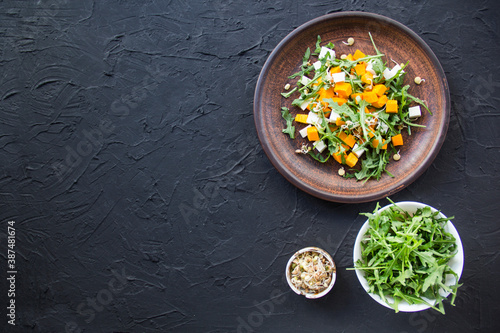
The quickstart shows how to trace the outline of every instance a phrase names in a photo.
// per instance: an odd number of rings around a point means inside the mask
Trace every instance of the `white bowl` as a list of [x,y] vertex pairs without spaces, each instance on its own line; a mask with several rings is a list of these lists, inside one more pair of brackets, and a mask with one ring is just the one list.
[[[289,285],[292,290],[296,293],[300,295],[304,295],[306,298],[313,299],[319,298],[327,294],[332,288],[335,283],[336,279],[336,266],[334,261],[328,253],[322,249],[317,247],[307,247],[298,251],[293,255],[292,255],[287,264],[286,269],[286,278]],[[312,294],[310,293],[306,293],[302,291],[295,287],[291,281],[291,265],[294,259],[300,254],[306,252],[315,252],[323,255],[330,263],[334,270],[332,274],[332,278],[330,283],[328,287],[324,290],[319,293]]]
[[[457,252],[453,258],[447,263],[450,267],[457,275],[460,279],[463,270],[464,262],[464,255],[462,243],[459,235],[456,229],[452,223],[448,221],[444,228],[446,232],[451,234],[456,238]],[[369,227],[368,219],[361,228],[355,241],[353,255],[353,262],[356,263],[361,257],[361,242],[364,235]],[[407,201],[395,203],[398,207],[410,213],[415,213],[417,209],[429,206],[433,212],[437,211],[436,209],[428,205],[418,202]],[[399,311],[404,312],[415,312],[428,309],[431,306],[424,304],[409,304],[405,301],[401,301],[398,306]],[[369,287],[363,270],[356,270],[356,274],[363,288],[368,291]],[[388,308],[392,308],[387,304],[376,294],[368,293],[372,298],[380,304]],[[454,285],[456,282],[454,275],[447,275],[445,284],[448,286]],[[443,297],[447,297],[450,294],[442,289],[441,288],[440,293]],[[382,208],[380,208],[378,212],[385,210],[394,205],[390,204]],[[437,301],[424,298],[428,303],[434,305]],[[391,297],[386,297],[388,301],[392,303],[395,300]],[[447,218],[444,214],[440,213],[440,217]]]

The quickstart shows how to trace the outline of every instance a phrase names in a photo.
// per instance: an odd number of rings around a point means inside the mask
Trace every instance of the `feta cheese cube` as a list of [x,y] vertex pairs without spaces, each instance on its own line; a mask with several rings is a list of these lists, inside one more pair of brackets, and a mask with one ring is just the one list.
[[356,143],[353,148],[352,150],[355,155],[359,158],[362,156],[365,150],[362,147],[361,149],[357,143]]
[[320,54],[319,52],[318,58],[321,59],[325,58],[327,54],[330,54],[330,59],[334,59],[335,57],[335,51],[329,48],[323,46],[322,48],[321,46]]
[[319,124],[320,120],[320,119],[317,114],[313,112],[309,112],[306,122],[313,125]]
[[391,70],[391,71],[395,76],[396,74],[401,68],[402,67],[398,64],[396,64]]
[[387,68],[385,68],[382,74],[383,74],[384,78],[387,80],[391,79],[394,75],[391,70],[390,70]]
[[317,141],[315,141],[314,144],[315,149],[319,151],[318,152],[322,153],[326,148],[327,147],[325,143],[321,140]]
[[303,128],[303,129],[299,131],[299,133],[303,139],[304,138],[307,137],[307,130],[310,126],[311,128],[311,125],[309,125]]
[[343,72],[339,72],[341,73],[336,73],[332,74],[333,81],[336,83],[339,82],[344,82],[345,80],[345,73]]
[[[384,69],[383,74],[385,79],[388,80],[394,77],[398,72],[398,71],[402,69],[400,65],[396,64],[390,71],[388,68]],[[402,74],[405,71],[401,71]]]
[[312,99],[310,98],[308,99],[306,99],[300,106],[301,109],[304,110],[306,109],[308,105],[312,102]]
[[421,111],[420,106],[417,105],[409,108],[409,118],[417,118],[421,116]]
[[397,75],[398,71],[401,70],[401,73],[405,72],[400,69],[402,69],[400,65],[396,65],[392,68],[391,72],[393,77],[394,76]]
[[331,111],[329,119],[331,122],[335,122],[337,119],[338,117],[339,119],[340,115],[333,111]]
[[321,61],[317,61],[313,63],[313,66],[315,70],[319,70],[321,67]]
[[309,77],[303,76],[302,76],[299,82],[303,85],[305,86],[311,82],[311,79],[307,78]]

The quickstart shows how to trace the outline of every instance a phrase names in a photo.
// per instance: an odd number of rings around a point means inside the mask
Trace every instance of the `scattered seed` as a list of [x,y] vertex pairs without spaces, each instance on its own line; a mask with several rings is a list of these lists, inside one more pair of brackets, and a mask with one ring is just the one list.
[[347,55],[346,54],[342,54],[340,58],[342,59],[346,59],[347,57]]
[[393,155],[393,159],[396,161],[399,161],[401,157],[399,153],[397,153]]
[[418,85],[422,83],[423,82],[425,82],[425,79],[423,79],[417,76],[416,78],[415,76],[414,82]]
[[350,46],[354,44],[354,38],[350,37],[351,38],[348,38],[347,42],[343,42],[345,41],[342,42],[346,45],[349,45]]
[[341,167],[338,171],[339,176],[344,176],[345,175],[345,171],[343,167]]
[[306,144],[302,144],[301,148],[300,149],[296,149],[295,152],[296,153],[298,153],[307,154],[310,150],[311,152],[312,148]]
[[290,84],[288,83],[287,83],[284,88],[286,89],[284,90],[288,90],[290,88]]

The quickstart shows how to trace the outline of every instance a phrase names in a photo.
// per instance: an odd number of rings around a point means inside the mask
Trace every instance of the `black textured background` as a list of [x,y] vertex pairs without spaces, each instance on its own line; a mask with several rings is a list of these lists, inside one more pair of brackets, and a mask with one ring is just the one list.
[[[499,288],[500,128],[499,1],[229,1],[89,1],[63,0],[13,1],[0,1],[0,277],[0,332],[499,332]],[[325,13],[356,9],[381,14],[401,22],[420,35],[434,51],[447,74],[452,100],[450,127],[443,148],[430,168],[414,183],[391,198],[396,201],[413,200],[430,204],[452,217],[465,248],[465,266],[455,308],[446,304],[446,316],[433,311],[396,314],[374,302],[362,289],[351,268],[353,241],[364,220],[358,213],[373,210],[375,203],[346,205],[317,200],[292,186],[274,169],[260,147],[253,122],[252,101],[259,72],[273,48],[294,28]],[[310,301],[292,293],[283,280],[285,263],[294,251],[308,245],[318,245],[331,253],[339,266],[336,286],[326,298]],[[6,236],[8,220],[15,220],[17,233],[16,328],[7,325]]]

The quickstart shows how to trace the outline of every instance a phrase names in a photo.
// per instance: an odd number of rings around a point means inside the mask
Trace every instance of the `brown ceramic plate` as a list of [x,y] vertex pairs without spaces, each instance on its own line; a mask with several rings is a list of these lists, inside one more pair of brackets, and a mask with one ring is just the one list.
[[[329,201],[351,203],[373,201],[396,193],[417,179],[430,165],[435,158],[444,141],[449,122],[450,102],[448,86],[443,69],[429,46],[415,33],[403,25],[389,18],[375,14],[359,12],[343,12],[323,16],[307,22],[290,33],[273,51],[264,65],[257,83],[254,99],[254,116],[259,139],[265,152],[278,171],[289,181],[307,193]],[[282,106],[288,106],[294,116],[300,110],[292,105],[293,96],[286,99],[280,95],[286,83],[291,83],[293,87],[297,79],[291,80],[287,78],[299,70],[305,50],[309,47],[314,50],[317,36],[321,34],[323,46],[328,42],[334,42],[337,55],[352,53],[358,48],[367,54],[375,54],[367,32],[371,32],[378,49],[387,56],[383,61],[393,59],[400,63],[410,62],[406,70],[405,83],[410,85],[409,93],[426,101],[433,115],[428,114],[422,107],[422,117],[415,122],[426,126],[426,128],[413,128],[411,137],[405,132],[403,136],[405,144],[401,149],[401,160],[397,162],[391,161],[387,168],[394,177],[384,174],[379,181],[372,179],[364,183],[353,179],[348,179],[338,176],[337,172],[340,166],[333,158],[322,164],[308,156],[294,153],[306,141],[297,133],[304,125],[297,124],[295,141],[281,131],[286,126],[280,112]],[[413,84],[413,79],[417,76],[424,78],[425,82],[420,85]],[[350,36],[356,40],[352,47],[343,44]]]

